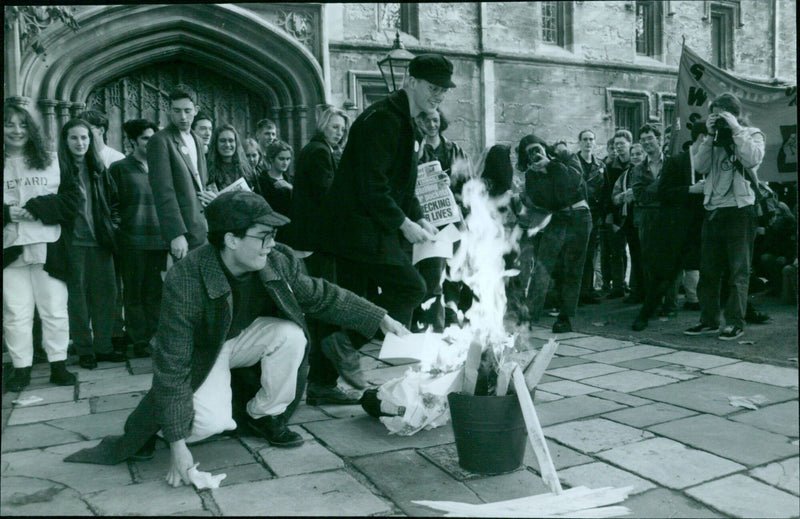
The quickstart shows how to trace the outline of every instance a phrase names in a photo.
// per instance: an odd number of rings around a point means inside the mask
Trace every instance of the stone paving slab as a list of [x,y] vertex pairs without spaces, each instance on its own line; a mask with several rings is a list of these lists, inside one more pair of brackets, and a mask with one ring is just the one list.
[[220,438],[207,442],[201,444],[190,446],[194,461],[201,464],[200,470],[207,471],[224,471],[225,468],[238,465],[243,465],[255,462],[254,456],[247,449],[243,444],[236,439],[219,437]]
[[554,439],[563,444],[585,453],[594,453],[627,444],[642,441],[653,437],[652,433],[634,428],[601,418],[596,418],[575,422],[571,422],[545,428],[544,432],[546,436]]
[[250,463],[252,464],[239,465],[225,468],[223,472],[226,474],[226,478],[222,480],[220,487],[226,487],[246,483],[271,479],[273,478],[272,474],[261,463]]
[[652,400],[637,397],[615,391],[609,391],[607,390],[591,394],[594,397],[601,398],[607,400],[626,405],[626,406],[635,407],[652,403]]
[[68,443],[72,443],[85,439],[73,432],[60,429],[44,423],[37,423],[28,425],[9,427],[4,430],[0,447],[5,456],[5,452],[16,451]]
[[720,375],[745,380],[789,388],[793,387],[798,388],[798,369],[775,366],[767,364],[760,364],[749,362],[739,362],[737,363],[705,370],[706,373]]
[[631,473],[617,468],[602,462],[594,462],[563,470],[558,471],[559,478],[562,483],[570,487],[583,486],[590,488],[596,488],[609,487],[620,488],[633,485],[633,489],[629,495],[635,495],[656,488],[655,484]]
[[547,372],[549,375],[569,380],[576,381],[583,379],[626,370],[622,368],[596,362],[591,362],[574,366],[552,369],[548,369]]
[[79,398],[87,398],[97,396],[104,396],[126,392],[150,390],[152,383],[152,374],[142,374],[138,375],[130,375],[91,382],[79,382]]
[[743,466],[728,460],[703,451],[688,448],[682,444],[666,438],[653,438],[641,442],[625,445],[598,453],[598,457],[669,488],[681,489],[742,470]]
[[565,398],[557,401],[536,405],[537,415],[542,426],[546,426],[592,416],[622,408],[625,407],[623,405],[613,402],[596,398],[587,395],[575,396],[577,397]]
[[148,482],[139,484],[120,486],[85,496],[86,500],[97,510],[100,515],[140,515],[161,516],[203,509],[202,500],[193,487],[185,486],[174,488],[169,485],[163,480]]
[[[564,357],[556,355],[551,360],[548,366],[548,370],[556,369],[566,367],[582,364],[589,362],[582,358],[574,357]],[[564,346],[563,345],[559,345],[559,349]]]
[[[554,467],[559,470],[592,462],[593,458],[546,438],[547,447],[553,461]],[[541,475],[541,471],[535,454],[529,442],[527,442],[523,463],[525,466],[531,468]]]
[[626,361],[651,357],[676,351],[669,348],[647,345],[637,345],[631,347],[616,349],[587,355],[583,357],[594,362],[599,362],[609,364],[613,364]]
[[295,425],[313,421],[326,420],[330,418],[322,409],[314,406],[299,405],[289,421],[289,425]]
[[687,490],[687,494],[729,515],[738,517],[755,518],[797,517],[800,506],[800,501],[796,496],[783,492],[756,480],[739,474],[718,480],[709,482]]
[[557,356],[578,357],[588,354],[590,354],[594,351],[587,348],[578,347],[567,344],[559,344],[557,351]]
[[701,369],[709,369],[724,365],[738,362],[737,359],[726,357],[686,351],[679,351],[666,355],[654,357],[651,360],[656,360],[693,367]]
[[548,392],[563,396],[570,397],[587,394],[600,391],[600,389],[577,382],[564,380],[562,381],[542,383],[537,386],[537,389],[541,389]]
[[601,388],[625,393],[632,392],[651,387],[662,386],[676,382],[676,379],[659,375],[643,372],[629,370],[621,372],[592,378],[584,379],[583,383]]
[[622,504],[631,510],[629,517],[645,519],[646,518],[660,519],[667,518],[685,518],[689,519],[702,518],[719,518],[723,516],[679,492],[661,488],[627,498]]
[[796,437],[800,436],[800,407],[797,400],[774,405],[755,410],[742,413],[730,416],[731,420],[751,425],[755,427],[790,437]]
[[465,485],[477,494],[479,498],[489,503],[549,493],[550,491],[538,475],[526,470],[518,470],[509,474],[505,474],[466,481]]
[[634,342],[594,336],[587,336],[585,337],[566,340],[563,342],[569,345],[583,348],[595,351],[604,351],[624,348],[634,346]]
[[298,448],[290,449],[271,447],[259,450],[258,454],[263,461],[278,477],[290,476],[344,468],[343,460],[315,441],[305,443]]
[[323,416],[335,418],[351,418],[364,416],[368,416],[360,404],[356,404],[354,405],[326,405],[316,406],[316,408],[325,415]]
[[90,413],[90,407],[88,399],[75,402],[66,402],[30,407],[17,407],[12,412],[8,422],[9,426],[26,424],[38,422],[43,422],[55,419],[87,415]]
[[76,417],[53,420],[47,423],[53,426],[80,434],[85,439],[99,439],[112,434],[122,434],[124,429],[124,424],[131,411],[127,409],[119,410]]
[[304,425],[315,437],[339,455],[350,457],[410,448],[418,448],[454,442],[452,426],[448,424],[434,429],[421,431],[411,436],[390,435],[388,431],[380,421],[366,415],[354,418],[309,423]]
[[351,476],[343,471],[332,471],[246,483],[210,490],[211,494],[223,515],[244,515],[249,516],[268,515],[285,516],[304,515],[361,516],[385,514],[392,509],[389,505],[374,495]]
[[135,358],[127,360],[131,375],[147,374],[153,372],[153,363],[152,358]]
[[90,402],[93,413],[99,413],[127,409],[131,410],[136,407],[144,396],[146,392],[138,391],[137,392],[125,393],[90,398]]
[[645,372],[665,376],[679,380],[690,380],[698,377],[701,375],[696,368],[687,367],[679,365],[667,365],[662,367],[654,368],[646,370]]
[[720,417],[707,415],[699,415],[649,427],[650,431],[676,440],[691,446],[704,450],[749,466],[753,466],[785,458],[797,454],[798,449],[790,444],[787,437],[768,432],[748,425],[735,422]]
[[534,395],[534,403],[537,404],[541,403],[554,401],[559,400],[565,398],[561,395],[557,395],[543,391],[537,390]]
[[792,493],[796,495],[800,495],[800,457],[795,457],[782,461],[769,464],[763,467],[759,467],[751,470],[750,475],[771,485]]
[[449,444],[439,445],[416,450],[420,455],[449,474],[455,479],[459,481],[465,481],[478,478],[486,477],[480,474],[475,473],[463,468],[459,464],[459,459],[456,446],[453,442]]
[[412,500],[443,500],[477,504],[481,502],[477,496],[462,483],[454,480],[445,472],[412,450],[404,450],[356,459],[353,463],[376,487],[393,501],[407,515],[443,515],[421,505],[412,504]]
[[78,369],[75,372],[76,376],[79,382],[93,382],[116,378],[125,378],[130,376],[130,373],[128,369],[125,365],[115,364],[115,367],[107,369],[94,369],[96,370]]
[[133,482],[126,463],[109,466],[78,463],[68,463],[63,461],[65,455],[52,452],[35,449],[31,450],[3,454],[3,459],[10,464],[4,475],[8,476],[13,475],[36,477],[58,482],[82,493],[93,492],[128,485]]
[[550,328],[538,327],[531,327],[530,336],[534,338],[546,340],[552,338],[556,339],[560,342],[565,340],[578,338],[589,337],[585,334],[574,332],[570,332],[558,334],[553,333]]
[[26,388],[26,390],[20,393],[18,397],[13,393],[6,393],[3,397],[9,396],[11,401],[18,398],[25,398],[32,396],[37,396],[43,399],[42,401],[26,407],[31,407],[45,405],[62,402],[71,402],[75,400],[75,389],[71,386],[55,386],[51,387],[46,387],[35,389]]
[[613,362],[614,365],[628,369],[643,371],[668,365],[668,363],[650,358],[635,358],[635,359],[618,362]]
[[94,515],[86,503],[82,501],[78,492],[65,486],[46,479],[15,476],[5,477],[0,478],[0,516],[32,516],[51,517],[57,511],[58,515],[69,516],[90,516]]
[[791,400],[797,400],[797,392],[769,385],[720,376],[710,375],[691,380],[679,382],[663,387],[642,390],[635,393],[636,396],[664,402],[706,413],[718,415],[726,415],[741,409],[730,405],[729,398],[733,396],[748,396],[763,395],[771,404]]
[[682,408],[663,403],[653,403],[653,404],[615,411],[601,415],[605,418],[634,427],[640,428],[660,423],[667,422],[696,414],[696,412]]

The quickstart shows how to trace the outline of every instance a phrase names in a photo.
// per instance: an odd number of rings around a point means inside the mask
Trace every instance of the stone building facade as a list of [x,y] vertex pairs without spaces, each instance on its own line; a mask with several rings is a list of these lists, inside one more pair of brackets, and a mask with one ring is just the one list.
[[[456,89],[447,96],[441,108],[452,122],[447,134],[475,157],[487,144],[514,143],[533,129],[550,140],[564,139],[573,146],[581,129],[593,128],[600,148],[617,127],[635,128],[647,121],[664,123],[672,113],[682,41],[703,57],[746,78],[780,84],[796,84],[796,2],[792,0],[719,0],[673,1],[611,1],[321,4],[272,3],[86,6],[72,8],[77,29],[62,22],[6,9],[5,96],[38,108],[51,136],[70,115],[88,105],[108,112],[113,123],[141,115],[165,122],[165,92],[178,81],[196,87],[202,107],[249,133],[263,116],[277,120],[281,136],[297,149],[310,139],[319,109],[327,104],[343,107],[355,115],[387,92],[376,63],[386,55],[397,30],[411,53],[442,52],[454,62]],[[112,123],[110,144],[120,146],[120,129]]]

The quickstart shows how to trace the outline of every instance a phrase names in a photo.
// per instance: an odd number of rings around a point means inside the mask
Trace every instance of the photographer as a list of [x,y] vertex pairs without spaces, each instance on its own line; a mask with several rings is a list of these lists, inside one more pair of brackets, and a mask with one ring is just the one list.
[[764,157],[765,137],[759,129],[745,126],[740,122],[741,104],[737,97],[726,93],[717,97],[710,105],[711,112],[706,122],[709,135],[699,146],[693,157],[696,172],[706,175],[705,183],[693,185],[689,193],[704,193],[705,216],[702,231],[701,265],[698,292],[701,308],[701,323],[683,332],[688,335],[717,333],[719,329],[719,302],[723,270],[728,266],[730,291],[724,310],[725,326],[719,333],[720,340],[734,340],[743,334],[744,322],[749,284],[749,275],[752,259],[752,248],[756,226],[755,189],[758,189],[756,171]]

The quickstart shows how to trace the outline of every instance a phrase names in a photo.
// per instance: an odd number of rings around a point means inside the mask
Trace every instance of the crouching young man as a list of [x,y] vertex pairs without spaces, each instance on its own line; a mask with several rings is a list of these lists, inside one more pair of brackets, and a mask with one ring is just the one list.
[[232,415],[230,369],[261,364],[261,387],[247,405],[247,427],[277,447],[294,447],[302,444],[302,438],[287,427],[285,411],[295,397],[298,370],[305,353],[307,331],[304,315],[360,332],[370,338],[379,329],[401,335],[409,332],[383,309],[324,280],[308,277],[288,247],[273,242],[276,230],[290,220],[272,209],[262,197],[248,191],[221,194],[205,210],[209,231],[209,243],[193,251],[169,271],[165,280],[161,314],[153,348],[153,387],[126,421],[124,436],[105,438],[98,446],[72,454],[65,461],[112,464],[131,458],[143,459],[151,452],[159,429],[171,448],[171,465],[166,480],[174,486],[189,482],[187,472],[194,462],[188,444],[237,427]]

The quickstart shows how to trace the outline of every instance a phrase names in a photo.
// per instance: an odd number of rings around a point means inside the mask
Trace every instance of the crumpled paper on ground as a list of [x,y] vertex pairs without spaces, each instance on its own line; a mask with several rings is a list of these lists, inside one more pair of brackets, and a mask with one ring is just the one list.
[[197,468],[200,463],[196,463],[188,469],[187,474],[191,483],[199,490],[206,489],[214,489],[219,488],[221,481],[227,477],[226,473],[214,475],[208,472],[200,471]]
[[377,395],[381,402],[388,402],[399,407],[405,407],[405,413],[401,416],[381,417],[380,420],[392,434],[405,435],[412,435],[421,430],[434,428],[447,424],[450,418],[449,408],[447,398],[448,393],[460,390],[463,380],[463,368],[446,373],[434,374],[419,371],[409,368],[403,376],[391,380],[383,384],[380,388]]
[[742,407],[754,410],[758,410],[758,405],[762,405],[770,401],[764,396],[759,394],[748,397],[740,396],[730,396],[729,401],[730,405],[736,407]]

